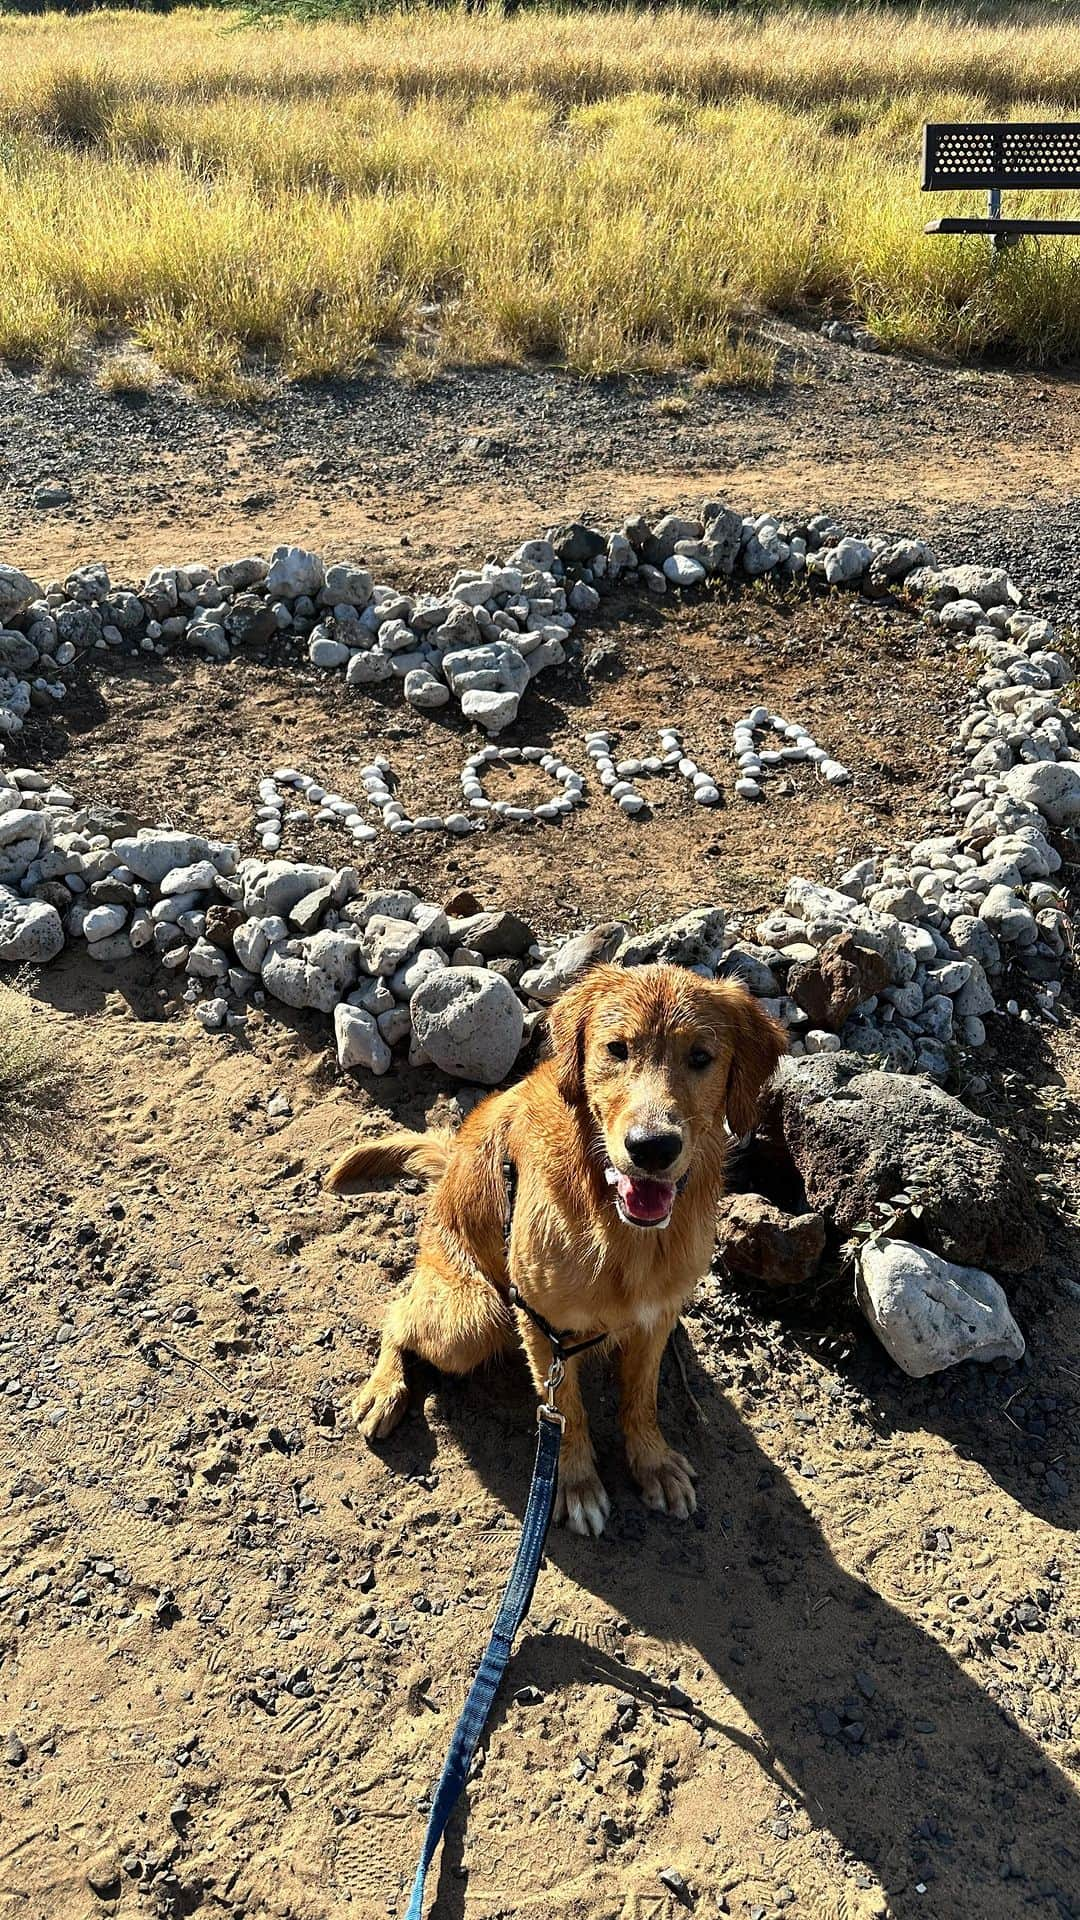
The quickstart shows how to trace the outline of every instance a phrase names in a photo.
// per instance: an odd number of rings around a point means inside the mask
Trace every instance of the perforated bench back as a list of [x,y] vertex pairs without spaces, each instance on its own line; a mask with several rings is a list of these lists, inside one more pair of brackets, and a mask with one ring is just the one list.
[[924,126],[922,187],[924,191],[971,188],[1080,188],[1080,122],[1055,124],[928,124]]

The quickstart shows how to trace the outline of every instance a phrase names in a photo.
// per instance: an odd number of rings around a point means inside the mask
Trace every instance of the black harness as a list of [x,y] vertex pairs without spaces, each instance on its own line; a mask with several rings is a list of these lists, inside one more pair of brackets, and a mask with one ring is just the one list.
[[[572,1341],[572,1330],[560,1331],[554,1328],[544,1316],[526,1302],[515,1284],[510,1281],[505,1296],[511,1306],[520,1311],[550,1342],[554,1359],[563,1365],[567,1360],[604,1342],[610,1335],[602,1333],[580,1341]],[[510,1261],[510,1247],[517,1182],[516,1166],[508,1155],[503,1160],[501,1166],[504,1188],[503,1233],[508,1276]],[[492,1282],[501,1294],[502,1289]]]

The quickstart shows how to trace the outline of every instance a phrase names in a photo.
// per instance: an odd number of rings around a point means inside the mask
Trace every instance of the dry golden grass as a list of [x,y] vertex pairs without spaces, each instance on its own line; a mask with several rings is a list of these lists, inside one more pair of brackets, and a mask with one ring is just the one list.
[[107,354],[100,359],[96,371],[96,382],[103,392],[118,396],[134,397],[147,395],[160,384],[161,376],[155,361],[144,351],[129,348]]
[[17,975],[13,984],[0,982],[0,1153],[11,1158],[19,1157],[52,1135],[66,1094],[67,1075],[58,1057],[44,1036],[42,1024]]
[[[919,129],[924,118],[1064,117],[1080,104],[1080,37],[1066,17],[1023,12],[994,25],[927,8],[926,12],[711,17],[699,12],[493,15],[416,11],[359,25],[240,30],[209,14],[0,17],[0,252],[16,266],[0,280],[0,358],[72,366],[96,337],[127,335],[162,367],[209,391],[249,393],[264,364],[302,378],[352,373],[390,344],[410,377],[423,378],[441,363],[554,356],[585,372],[696,366],[719,380],[763,380],[768,354],[739,335],[746,315],[826,306],[859,312],[884,342],[959,355],[1004,349],[1042,360],[1080,352],[1080,254],[1066,242],[1021,247],[992,268],[985,242],[924,238],[927,204],[918,191]],[[933,211],[972,210],[972,196],[937,196]]]

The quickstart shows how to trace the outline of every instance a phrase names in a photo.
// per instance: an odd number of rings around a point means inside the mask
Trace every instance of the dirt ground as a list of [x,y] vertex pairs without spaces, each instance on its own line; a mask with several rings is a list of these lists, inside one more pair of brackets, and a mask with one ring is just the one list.
[[[417,1368],[413,1411],[378,1453],[359,1444],[346,1420],[387,1303],[408,1269],[422,1197],[407,1185],[349,1205],[321,1191],[327,1162],[358,1131],[454,1119],[453,1084],[397,1066],[384,1080],[341,1083],[319,1017],[253,1013],[243,1041],[212,1041],[161,995],[148,965],[100,969],[71,951],[31,986],[43,1023],[72,1068],[71,1102],[43,1156],[0,1174],[0,1915],[17,1920],[86,1920],[100,1914],[315,1920],[404,1914],[428,1796],[513,1554],[531,1460],[532,1405],[520,1367],[452,1383]],[[1045,1269],[1008,1285],[1029,1349],[1018,1368],[969,1366],[918,1384],[897,1374],[853,1311],[847,1274],[782,1300],[706,1278],[662,1378],[668,1434],[699,1466],[700,1511],[688,1526],[644,1512],[618,1453],[612,1380],[598,1364],[590,1383],[600,1461],[615,1513],[599,1543],[553,1532],[531,1615],[432,1884],[437,1920],[670,1920],[685,1911],[750,1920],[1005,1920],[1080,1916],[1080,1746],[1078,1742],[1080,1263],[1075,1225],[1058,1220]],[[730,776],[725,729],[761,693],[854,766],[855,787],[831,794],[803,774],[761,808],[694,809],[685,788],[646,783],[653,816],[639,827],[597,804],[552,832],[510,828],[457,845],[361,850],[362,872],[521,908],[544,934],[620,911],[642,922],[703,900],[767,908],[790,873],[893,844],[931,817],[963,669],[934,655],[899,614],[749,595],[685,611],[638,607],[619,630],[622,674],[567,672],[541,682],[514,739],[552,740],[582,767],[585,725],[683,723],[694,756]],[[403,793],[453,795],[465,736],[294,672],[190,664],[105,670],[21,748],[93,797],[249,839],[254,780],[283,757],[343,786],[377,745],[400,771]],[[993,1023],[982,1106],[1022,1139],[1051,1202],[1080,1196],[1076,1039]],[[345,845],[307,830],[286,849],[344,860]]]
[[[105,557],[115,577],[190,558],[214,562],[295,539],[344,559],[363,556],[395,577],[403,559],[440,570],[510,547],[558,518],[598,516],[598,524],[711,496],[748,510],[835,511],[855,531],[867,525],[935,537],[949,559],[1010,562],[1053,594],[1058,579],[1080,594],[1080,551],[1074,502],[1080,492],[1080,382],[1075,371],[963,368],[840,345],[803,326],[769,320],[762,337],[777,353],[777,383],[770,393],[698,386],[688,377],[581,380],[552,367],[453,369],[413,386],[375,369],[349,384],[283,386],[251,409],[211,407],[171,380],[144,396],[106,396],[87,381],[0,373],[0,551],[39,578]],[[35,490],[58,481],[72,492],[64,507],[36,507]]]
[[[545,935],[580,921],[627,915],[647,924],[700,898],[763,911],[777,903],[789,873],[895,844],[927,819],[928,797],[942,787],[948,722],[962,704],[968,663],[945,653],[902,608],[751,592],[679,609],[668,603],[610,602],[583,641],[583,661],[538,681],[503,743],[552,745],[585,774],[593,795],[587,808],[557,826],[506,825],[459,842],[450,836],[418,836],[405,847],[383,835],[359,849],[346,837],[302,819],[290,829],[282,854],[354,865],[373,884],[414,884],[439,897],[464,883],[487,899],[520,910]],[[258,779],[285,761],[343,793],[363,795],[358,771],[377,751],[390,758],[405,805],[413,815],[460,807],[459,772],[477,739],[458,712],[419,717],[403,703],[399,688],[352,693],[338,674],[265,669],[237,658],[225,668],[176,657],[166,665],[106,664],[47,716],[33,715],[20,739],[20,752],[55,768],[82,798],[109,798],[148,820],[169,821],[236,838],[246,854],[257,850],[252,824]],[[851,788],[830,788],[808,767],[795,767],[785,795],[774,778],[757,808],[732,797],[731,726],[760,699],[810,728],[821,745],[845,757],[859,776]],[[729,805],[698,809],[680,779],[642,778],[648,813],[631,822],[592,783],[584,735],[596,725],[616,732],[621,757],[655,753],[659,725],[681,726],[687,751],[723,779]],[[542,802],[555,790],[546,775],[526,765],[491,771],[484,784],[491,796]]]

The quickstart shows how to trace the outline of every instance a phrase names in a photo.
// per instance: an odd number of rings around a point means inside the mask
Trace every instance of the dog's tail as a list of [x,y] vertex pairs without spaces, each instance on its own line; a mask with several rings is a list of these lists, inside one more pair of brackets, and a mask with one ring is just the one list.
[[439,1132],[421,1133],[401,1131],[370,1142],[361,1143],[341,1156],[330,1169],[326,1184],[334,1192],[348,1192],[361,1183],[389,1175],[415,1174],[434,1181],[445,1171],[452,1143],[452,1135]]

